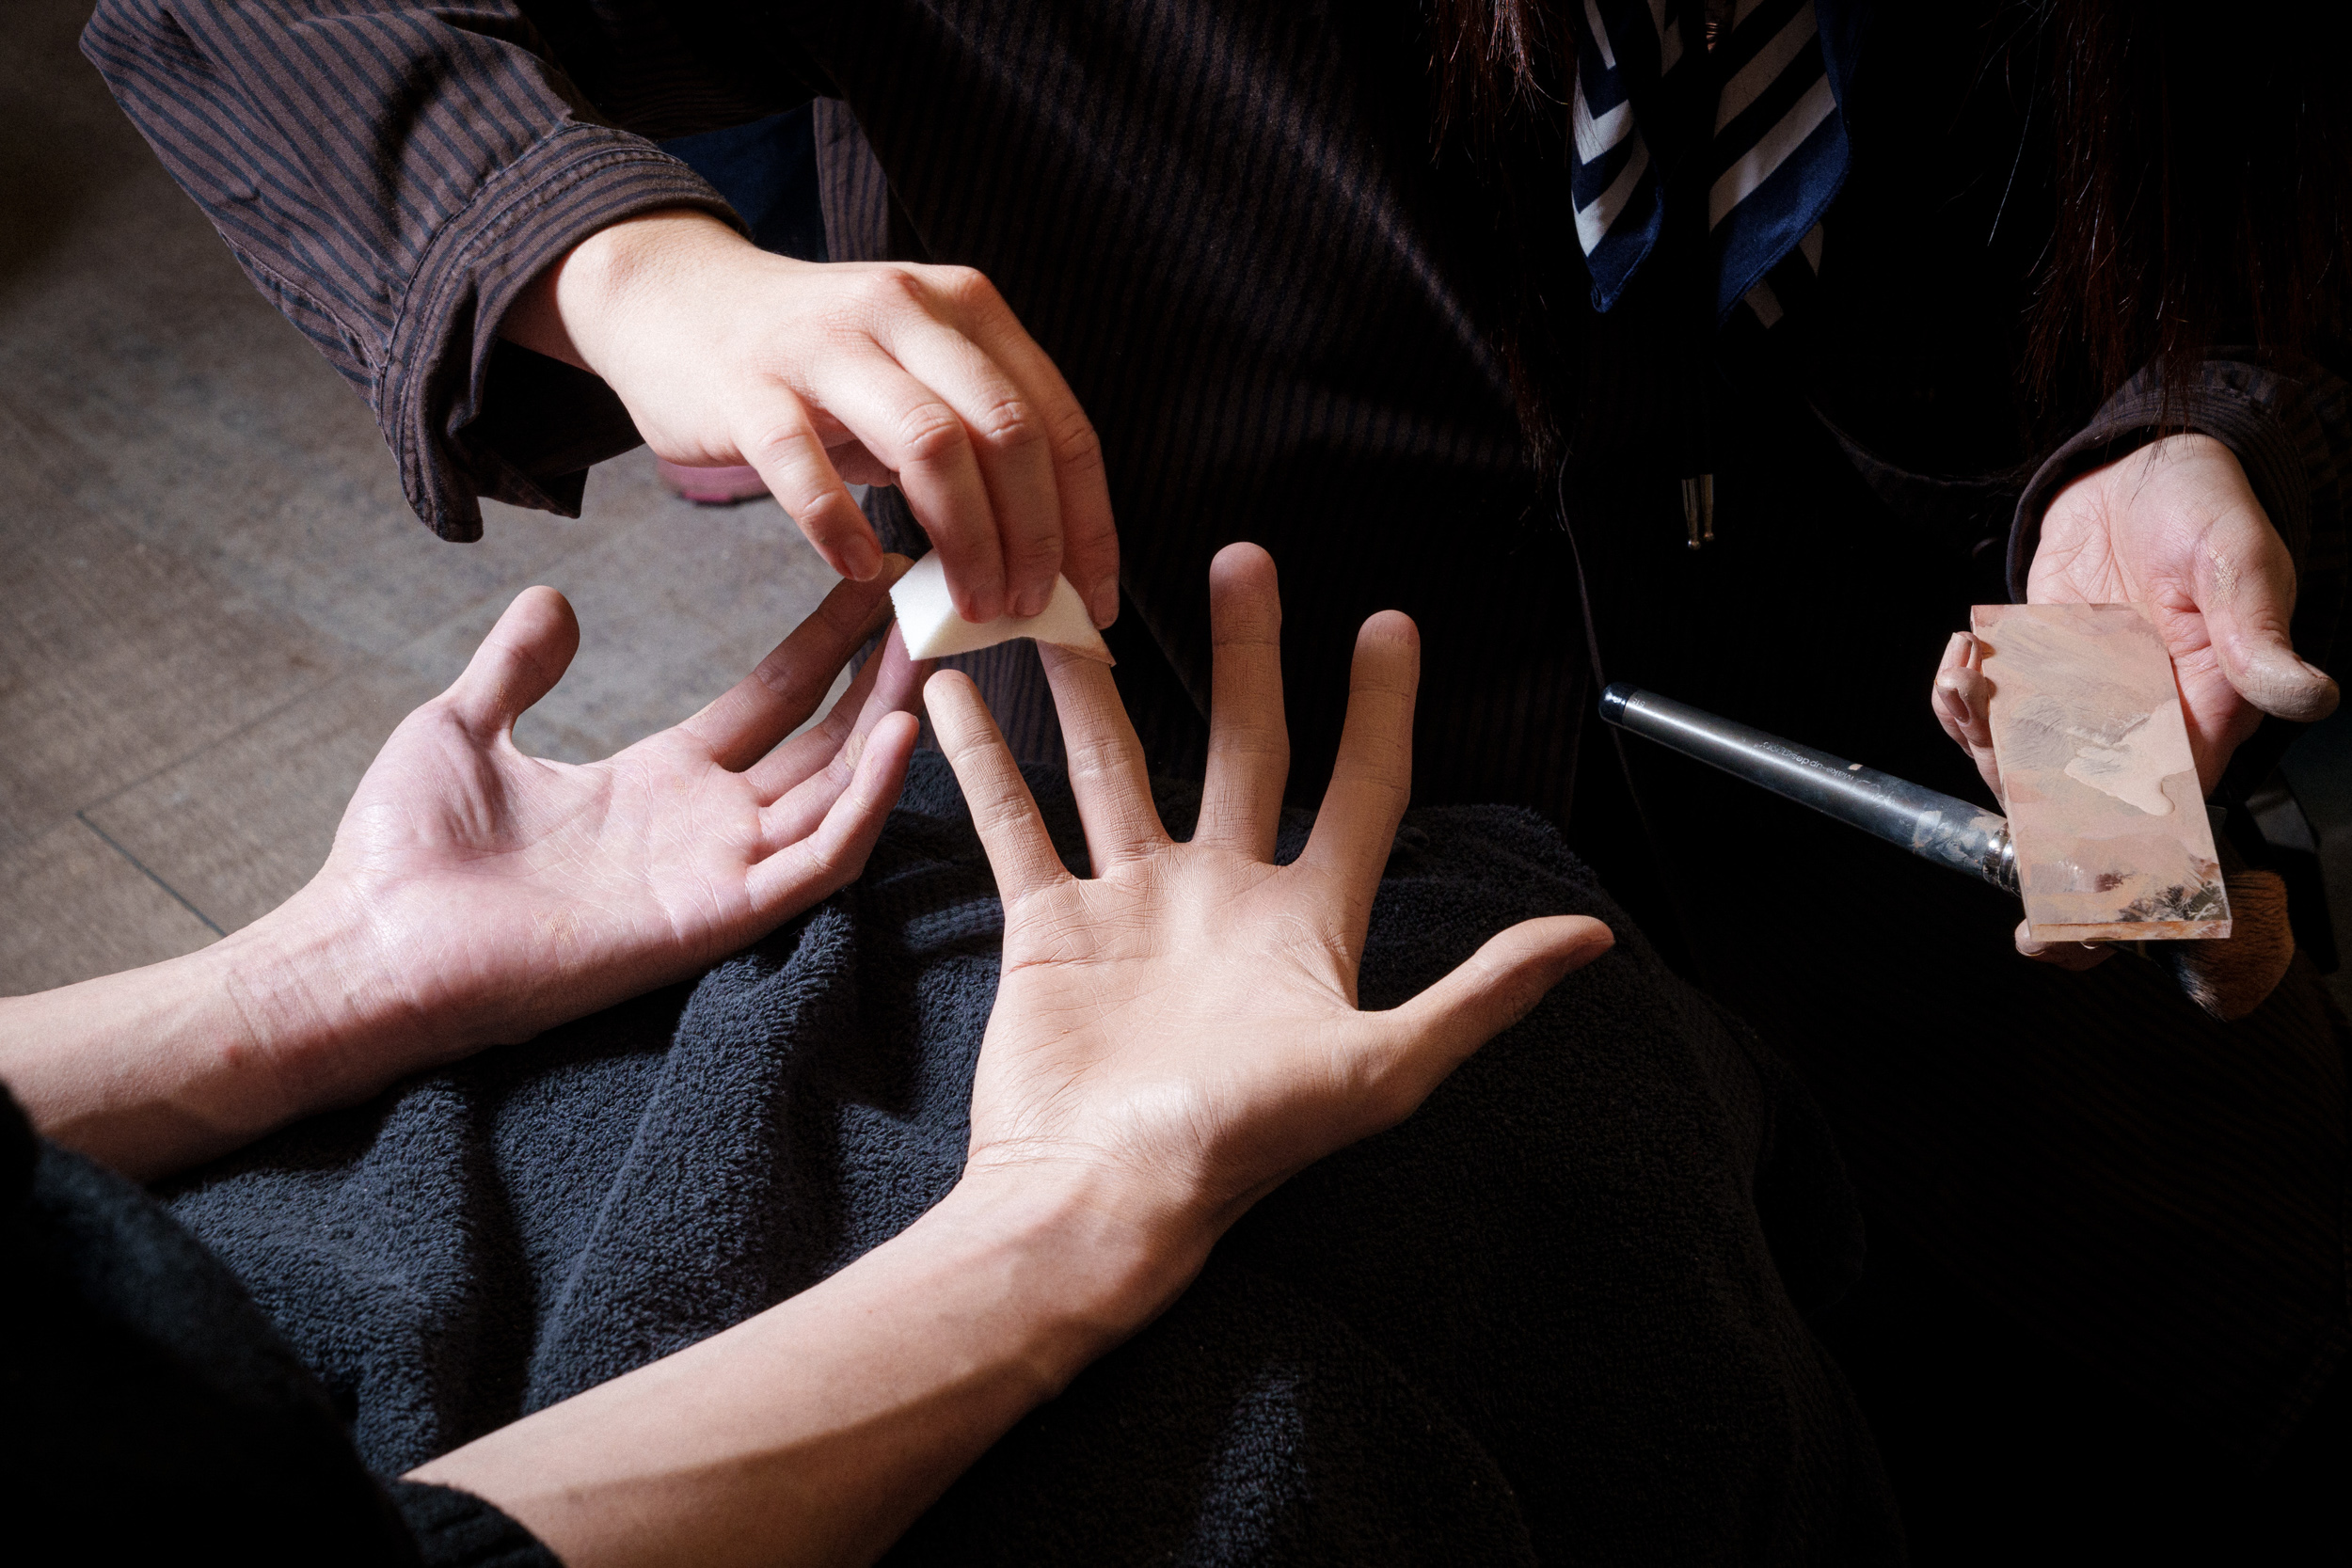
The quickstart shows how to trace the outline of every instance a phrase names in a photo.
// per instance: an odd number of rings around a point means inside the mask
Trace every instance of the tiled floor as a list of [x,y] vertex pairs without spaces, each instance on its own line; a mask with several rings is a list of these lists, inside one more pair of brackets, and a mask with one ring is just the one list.
[[0,74],[0,994],[40,989],[192,950],[269,910],[316,870],[354,783],[398,718],[447,681],[515,592],[546,581],[570,594],[583,626],[582,651],[564,684],[517,728],[524,749],[576,760],[604,753],[690,712],[750,667],[821,594],[831,576],[772,503],[703,511],[661,492],[642,451],[596,470],[576,522],[491,505],[480,545],[437,542],[405,511],[390,460],[362,403],[249,287],[209,227],[166,176],[74,48],[87,0],[13,0]]

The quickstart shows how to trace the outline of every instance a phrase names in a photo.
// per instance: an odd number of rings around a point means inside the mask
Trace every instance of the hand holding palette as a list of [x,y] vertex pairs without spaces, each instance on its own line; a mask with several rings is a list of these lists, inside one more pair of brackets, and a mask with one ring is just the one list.
[[2233,925],[2213,834],[2197,775],[2171,662],[2156,630],[2137,605],[2043,604],[1975,607],[1972,619],[1991,692],[1989,719],[2030,933],[2039,942],[2228,937]]

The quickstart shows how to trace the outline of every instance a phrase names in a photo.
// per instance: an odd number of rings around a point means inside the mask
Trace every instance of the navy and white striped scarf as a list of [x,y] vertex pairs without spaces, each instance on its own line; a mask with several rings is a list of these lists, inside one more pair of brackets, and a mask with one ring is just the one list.
[[[1571,190],[1579,236],[1593,277],[1595,308],[1609,310],[1655,246],[1662,230],[1670,185],[1677,201],[1696,199],[1689,182],[1703,182],[1717,323],[1725,322],[1743,298],[1767,328],[1778,321],[1783,307],[1766,275],[1793,255],[1818,273],[1822,243],[1820,220],[1846,175],[1850,149],[1841,107],[1856,55],[1861,7],[1856,0],[1740,0],[1711,52],[1705,46],[1703,0],[1584,0],[1572,13],[1578,57],[1572,104]],[[1701,71],[1721,84],[1710,120],[1688,89]]]

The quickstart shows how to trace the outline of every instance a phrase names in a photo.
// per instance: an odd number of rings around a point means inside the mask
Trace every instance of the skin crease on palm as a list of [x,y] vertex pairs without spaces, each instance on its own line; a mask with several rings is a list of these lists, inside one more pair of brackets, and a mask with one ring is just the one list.
[[[1311,1160],[1399,1120],[1470,1052],[1613,940],[1605,926],[1579,916],[1533,921],[1503,932],[1433,989],[1390,1013],[1358,1011],[1356,979],[1377,882],[1409,792],[1411,716],[1418,675],[1418,634],[1403,614],[1375,615],[1358,638],[1341,760],[1305,851],[1288,867],[1271,863],[1289,758],[1279,667],[1279,609],[1271,559],[1255,546],[1229,546],[1212,565],[1212,621],[1216,650],[1211,753],[1199,825],[1189,842],[1171,841],[1152,806],[1144,759],[1106,667],[1054,648],[1041,648],[1057,696],[1093,876],[1074,879],[1060,864],[969,680],[951,672],[931,678],[928,703],[993,865],[1007,912],[1003,976],[974,1086],[972,1167],[1107,1160],[1132,1167],[1138,1180],[1206,1198],[1224,1222]],[[1248,1116],[1246,1108],[1278,1100],[1289,1108],[1279,1121]]]
[[[2233,752],[2268,713],[2301,722],[2333,712],[2340,695],[2336,682],[2295,654],[2288,634],[2296,599],[2294,563],[2232,451],[2211,436],[2187,435],[2164,438],[2078,478],[2059,492],[2046,511],[2027,585],[2029,603],[2136,603],[2146,606],[2173,659],[2201,784],[2210,793]],[[1990,728],[1990,686],[1981,673],[1982,652],[1969,633],[1955,633],[1943,655],[1932,690],[1933,710],[1946,733],[1969,755],[1996,800],[2002,797]],[[2035,942],[2021,921],[2015,945],[2027,957],[2074,969],[2090,968],[2109,955],[2104,944]]]

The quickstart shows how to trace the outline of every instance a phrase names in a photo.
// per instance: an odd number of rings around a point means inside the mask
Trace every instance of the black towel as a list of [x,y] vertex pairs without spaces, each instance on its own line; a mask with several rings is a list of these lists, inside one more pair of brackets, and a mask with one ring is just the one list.
[[[1612,923],[1621,942],[1469,1062],[1406,1124],[1311,1167],[1244,1218],[1180,1304],[1012,1431],[915,1526],[891,1560],[965,1563],[1891,1560],[1901,1548],[1872,1445],[1838,1374],[1798,1310],[1839,1293],[1859,1265],[1859,1226],[1819,1113],[1744,1029],[1671,974],[1539,817],[1508,808],[1442,808],[1409,816],[1380,889],[1361,978],[1366,1007],[1400,1003],[1518,918],[1587,911]],[[691,1343],[818,1281],[905,1227],[954,1183],[965,1147],[970,1077],[996,984],[1001,909],[950,772],[926,752],[861,881],[704,976],[289,1130],[174,1186],[172,1212],[233,1268],[328,1388],[372,1465],[394,1475],[482,1433]],[[1041,770],[1030,781],[1071,865],[1084,869],[1083,842],[1065,784]],[[1163,786],[1170,831],[1187,832],[1198,793]],[[1281,853],[1296,853],[1309,819],[1290,816]]]

